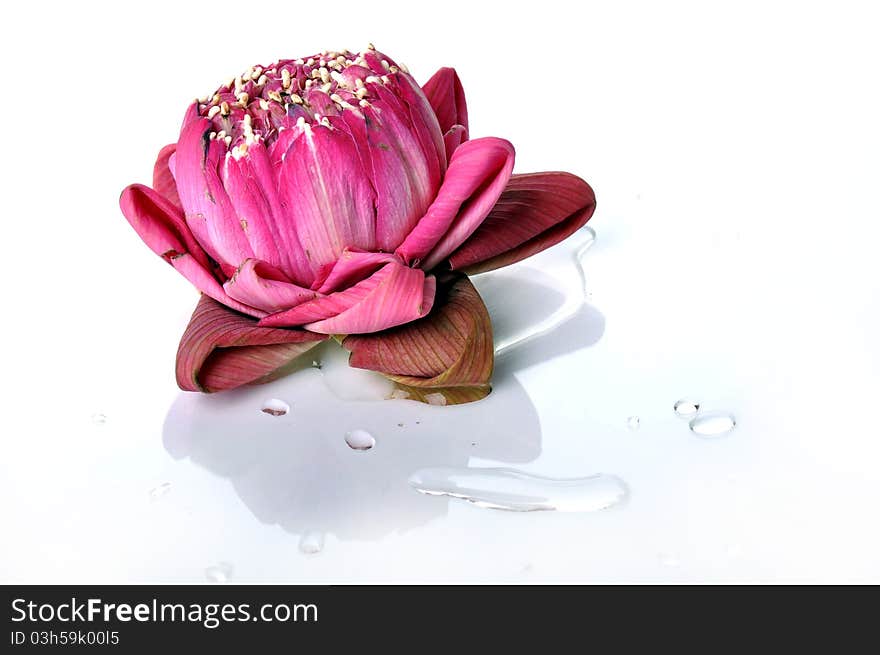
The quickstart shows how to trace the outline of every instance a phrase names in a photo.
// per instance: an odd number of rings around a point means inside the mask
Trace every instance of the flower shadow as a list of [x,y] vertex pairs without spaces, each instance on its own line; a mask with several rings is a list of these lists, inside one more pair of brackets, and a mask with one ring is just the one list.
[[[507,464],[523,464],[539,457],[543,435],[537,409],[514,374],[516,370],[595,343],[601,336],[605,321],[600,312],[579,302],[574,303],[548,280],[527,271],[494,278],[485,293],[495,324],[496,338],[510,345],[499,360],[491,395],[477,403],[439,408],[408,400],[355,400],[329,391],[330,370],[309,367],[268,385],[240,389],[208,396],[189,393],[180,393],[166,416],[163,432],[164,447],[177,460],[185,459],[230,481],[241,500],[261,523],[279,526],[294,535],[317,530],[345,540],[375,540],[395,531],[404,532],[447,514],[448,499],[421,496],[408,485],[408,477],[419,468],[429,466],[466,467],[473,458]],[[347,431],[364,428],[376,438],[375,447],[364,452],[351,449],[344,439]],[[260,412],[265,398],[285,399],[292,407],[287,415],[275,417]],[[351,370],[358,386],[366,372]],[[492,305],[497,299],[517,298],[514,303]],[[540,333],[529,334],[529,326],[541,324]]]

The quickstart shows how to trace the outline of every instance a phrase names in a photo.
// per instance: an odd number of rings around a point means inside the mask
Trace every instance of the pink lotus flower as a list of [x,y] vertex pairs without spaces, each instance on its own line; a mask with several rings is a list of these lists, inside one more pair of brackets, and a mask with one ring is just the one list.
[[178,351],[178,382],[183,389],[212,391],[275,378],[292,359],[330,335],[347,335],[342,344],[352,352],[351,365],[385,372],[417,397],[440,392],[451,403],[488,394],[492,363],[491,325],[482,302],[464,275],[516,262],[564,239],[587,221],[596,207],[593,192],[583,180],[566,173],[513,174],[514,147],[496,136],[470,140],[464,92],[454,69],[442,68],[421,89],[405,68],[371,48],[362,53],[334,52],[252,68],[188,108],[177,143],[162,148],[154,169],[153,189],[136,183],[124,189],[119,203],[125,216],[145,242],[204,294]]

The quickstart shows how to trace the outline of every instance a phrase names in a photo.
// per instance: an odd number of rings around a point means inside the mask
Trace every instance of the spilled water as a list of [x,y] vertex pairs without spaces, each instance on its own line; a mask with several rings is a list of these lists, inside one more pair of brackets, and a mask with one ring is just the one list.
[[709,412],[699,414],[689,422],[690,430],[696,435],[709,438],[722,436],[728,433],[734,429],[736,425],[736,419],[732,414],[725,412]]
[[446,496],[467,501],[481,507],[514,511],[590,512],[608,508],[618,504],[628,496],[628,488],[622,480],[614,475],[598,474],[581,478],[554,479],[533,475],[507,468],[458,468],[437,467],[420,469],[410,476],[409,484],[419,492],[427,495]]
[[[562,272],[562,277],[547,275],[537,268],[523,266],[510,271],[496,272],[474,276],[472,281],[487,305],[492,320],[494,335],[495,355],[499,358],[533,340],[550,333],[578,316],[588,299],[587,280],[583,261],[586,253],[595,242],[596,232],[586,225],[571,236],[565,246],[573,248],[567,270]],[[517,304],[531,307],[534,311],[524,314],[509,305],[511,297],[517,298]],[[575,272],[575,276],[571,275],[571,267]]]

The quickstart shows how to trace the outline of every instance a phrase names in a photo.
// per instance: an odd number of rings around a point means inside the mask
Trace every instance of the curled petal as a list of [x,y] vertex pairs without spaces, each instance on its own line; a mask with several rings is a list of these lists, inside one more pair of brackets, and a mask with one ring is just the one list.
[[435,288],[435,278],[418,269],[413,269],[396,262],[390,262],[369,277],[349,288],[302,304],[290,310],[265,317],[260,322],[260,326],[275,327],[302,326],[311,331],[327,334],[353,334],[377,332],[409,322],[425,316],[433,304]]
[[[436,115],[440,126],[441,132],[445,135],[454,125],[462,125],[465,130],[465,140],[469,128],[467,106],[463,87],[455,69],[445,67],[440,69],[424,84],[422,88]],[[451,151],[447,150],[447,155],[452,155]]]
[[267,382],[284,374],[288,366],[300,355],[324,340],[321,335],[298,330],[284,330],[259,327],[255,321],[239,314],[203,295],[182,337],[177,353],[176,374],[178,384],[182,390],[212,392],[235,388],[247,384]]
[[249,258],[238,269],[231,279],[222,286],[229,297],[268,313],[274,313],[291,308],[316,297],[316,292],[292,283],[284,274],[265,262]]
[[152,189],[140,184],[132,184],[125,188],[120,196],[120,208],[130,224],[152,251],[166,259],[181,253],[190,253],[201,264],[207,268],[209,264],[208,258],[190,231],[183,218],[181,210],[164,196]]
[[154,166],[153,175],[153,187],[157,192],[179,208],[182,207],[180,201],[170,162],[176,151],[177,143],[167,145],[161,149]]
[[394,381],[415,399],[436,404],[454,404],[474,401],[484,397],[492,390],[489,383],[494,365],[492,330],[489,315],[481,298],[467,277],[460,274],[449,274],[439,282],[434,308],[424,319],[378,334],[346,337],[341,345],[352,352],[349,362],[353,367],[377,371]]
[[328,268],[325,275],[316,280],[317,291],[322,294],[326,294],[344,289],[369,276],[388,262],[400,260],[396,256],[390,253],[377,253],[358,251],[346,249],[335,263]]
[[507,140],[491,137],[486,137],[466,142],[454,154],[445,178],[436,198],[423,217],[398,248],[397,253],[408,263],[420,262],[423,269],[430,270],[442,261],[474,232],[490,211],[510,178],[514,162],[514,148]]
[[594,213],[596,202],[592,188],[583,180],[571,174],[562,172],[548,172],[512,176],[506,188],[489,215],[472,236],[450,255],[449,260],[451,268],[473,274],[505,266],[537,253],[563,240],[585,224]]
[[229,297],[218,282],[214,268],[203,250],[195,240],[181,214],[181,210],[154,190],[135,183],[124,189],[120,197],[120,208],[130,224],[149,247],[169,263],[198,289],[213,298],[239,311],[256,316],[262,316],[266,314]]

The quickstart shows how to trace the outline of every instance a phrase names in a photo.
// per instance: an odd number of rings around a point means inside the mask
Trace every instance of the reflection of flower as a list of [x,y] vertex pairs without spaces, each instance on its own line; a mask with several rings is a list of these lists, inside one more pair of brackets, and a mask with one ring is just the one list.
[[131,184],[119,200],[124,214],[147,244],[204,293],[178,352],[178,383],[185,389],[212,391],[270,379],[294,358],[328,335],[351,335],[343,343],[353,354],[351,364],[385,373],[419,397],[440,392],[448,403],[484,397],[492,369],[491,326],[483,303],[463,273],[488,270],[517,261],[564,239],[588,220],[596,204],[589,185],[566,172],[511,176],[515,152],[508,141],[493,137],[469,140],[465,95],[454,69],[441,69],[421,89],[405,69],[371,48],[361,54],[333,52],[251,69],[188,108],[178,142],[163,148],[155,165],[153,188]]
[[[447,499],[429,499],[415,492],[406,481],[413,472],[427,466],[466,467],[473,457],[515,466],[534,461],[541,452],[541,426],[536,408],[524,388],[513,375],[506,375],[485,403],[456,408],[457,412],[401,401],[344,401],[328,391],[322,379],[330,369],[345,377],[344,363],[339,361],[335,344],[328,344],[324,370],[309,368],[278,382],[271,392],[291,401],[291,413],[277,418],[258,413],[264,398],[254,387],[219,395],[179,394],[164,421],[163,445],[175,460],[186,460],[230,482],[237,496],[260,522],[300,535],[308,531],[326,532],[344,540],[378,539],[393,532],[402,533],[444,516],[448,510]],[[376,439],[376,446],[367,452],[351,450],[343,436],[355,428],[367,429]],[[349,370],[350,378],[361,378]]]

